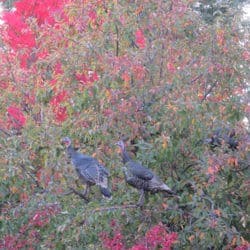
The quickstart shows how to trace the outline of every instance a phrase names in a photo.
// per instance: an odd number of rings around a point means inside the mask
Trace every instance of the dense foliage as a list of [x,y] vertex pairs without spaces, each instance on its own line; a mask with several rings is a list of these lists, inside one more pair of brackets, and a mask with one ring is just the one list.
[[[248,94],[248,83],[250,54],[247,49],[249,45],[248,34],[240,24],[240,11],[228,7],[225,19],[222,13],[209,22],[195,10],[195,0],[148,1],[48,0],[44,1],[30,0],[14,1],[15,8],[2,14],[0,49],[0,87],[1,91],[0,122],[0,207],[1,211],[0,232],[0,249],[138,249],[246,249],[249,245],[249,204],[249,131],[242,119],[249,113]],[[112,200],[104,200],[94,187],[89,204],[72,193],[70,187],[81,191],[83,187],[67,157],[60,141],[66,135],[71,137],[78,149],[97,158],[111,171]],[[114,143],[121,137],[126,140],[132,156],[155,171],[181,198],[165,197],[160,194],[151,195],[142,210],[134,206],[139,197],[137,191],[126,185],[123,179],[121,158]],[[237,142],[237,148],[231,148],[224,137],[217,146],[207,143],[217,128],[223,131],[229,131]]]

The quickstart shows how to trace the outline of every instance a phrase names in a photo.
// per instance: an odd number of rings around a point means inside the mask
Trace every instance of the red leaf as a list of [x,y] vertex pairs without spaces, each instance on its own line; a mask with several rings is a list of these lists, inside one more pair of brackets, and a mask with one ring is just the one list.
[[76,78],[80,83],[85,85],[91,83],[92,83],[98,80],[99,78],[98,74],[94,71],[89,70],[87,73],[83,72],[84,73],[78,73],[76,74]]
[[32,48],[36,46],[35,36],[31,29],[28,26],[23,20],[22,16],[20,15],[16,12],[7,12],[3,14],[3,19],[7,25],[7,33],[8,37],[6,37],[7,42],[8,42],[13,49],[26,48]]
[[55,114],[55,118],[57,122],[61,122],[65,121],[68,117],[67,108],[63,106],[60,106],[58,107],[54,110]]
[[137,45],[140,49],[142,49],[146,47],[145,38],[143,31],[140,29],[138,29],[135,34],[135,41]]
[[19,108],[15,106],[9,106],[7,109],[7,113],[9,117],[9,121],[8,121],[10,125],[14,126],[15,128],[19,128],[24,126],[26,123],[26,118],[20,108]]
[[176,68],[174,64],[175,63],[169,62],[167,64],[167,68],[169,72],[174,73],[176,72]]
[[92,22],[95,22],[97,18],[97,16],[96,11],[92,10],[90,10],[88,14],[89,17]]
[[243,59],[246,61],[250,61],[250,52],[248,51],[244,51],[242,54]]
[[58,94],[51,98],[53,99],[50,100],[50,104],[53,106],[58,106],[59,104],[67,99],[68,95],[67,91],[63,90],[62,91],[58,93]]
[[76,74],[76,78],[80,83],[85,84],[89,81],[88,80],[87,76],[83,73],[81,74]]
[[124,72],[121,77],[123,77],[121,78],[125,81],[123,82],[129,83],[130,79],[130,75],[126,72]]
[[9,85],[10,84],[4,81],[0,81],[0,89],[7,89]]
[[50,0],[39,1],[35,0],[20,0],[15,3],[15,7],[17,12],[21,15],[27,18],[28,17],[32,16],[36,18],[38,22],[39,25],[46,23],[53,25],[55,24],[55,12],[58,16],[58,14],[63,14],[62,10],[64,5],[66,1]]
[[62,69],[62,65],[59,61],[58,64],[57,62],[54,68],[54,71],[56,75],[59,75],[63,73],[64,71]]

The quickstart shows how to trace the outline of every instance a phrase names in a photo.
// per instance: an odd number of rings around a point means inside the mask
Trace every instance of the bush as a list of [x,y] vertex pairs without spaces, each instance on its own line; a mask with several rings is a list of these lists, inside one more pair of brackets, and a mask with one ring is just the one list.
[[[149,1],[142,4],[136,1],[47,1],[43,3],[22,0],[14,2],[15,9],[11,11],[5,10],[2,17],[4,22],[1,26],[0,73],[1,102],[0,113],[0,153],[1,175],[0,203],[1,209],[0,248],[12,249],[31,248],[132,249],[186,249],[190,248],[213,249],[243,249],[249,246],[248,215],[249,131],[243,120],[249,110],[247,95],[248,87],[246,79],[249,69],[248,34],[239,20],[241,14],[228,7],[232,15],[215,15],[212,21],[206,23],[193,7],[196,1]],[[78,150],[94,156],[110,170],[113,200],[104,200],[94,187],[91,196],[91,202],[87,203],[70,192],[71,186],[80,191],[84,188],[71,165],[60,142],[63,136],[70,136]],[[125,184],[121,169],[122,163],[114,144],[120,138],[124,138],[132,156],[153,170],[172,188],[178,193],[180,199],[164,197],[160,194],[150,195],[142,211],[134,205],[138,198],[138,192]],[[238,146],[232,150],[224,139],[216,148],[206,143],[217,127],[234,129]]]

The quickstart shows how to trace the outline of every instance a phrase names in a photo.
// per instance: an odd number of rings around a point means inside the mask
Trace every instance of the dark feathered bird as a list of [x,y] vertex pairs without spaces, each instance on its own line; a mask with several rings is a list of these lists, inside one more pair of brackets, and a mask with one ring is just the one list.
[[109,171],[94,158],[76,151],[72,146],[71,143],[71,139],[68,137],[66,137],[62,139],[62,141],[66,146],[67,148],[67,152],[76,170],[78,175],[84,184],[86,184],[86,188],[83,195],[87,197],[89,192],[90,186],[95,185],[99,186],[100,188],[101,193],[106,197],[111,197],[111,192],[108,187],[108,181]]
[[142,206],[144,202],[145,198],[145,191],[146,193],[151,192],[149,193],[165,192],[171,194],[175,194],[154,172],[147,168],[143,166],[139,163],[132,160],[126,150],[125,145],[123,141],[118,141],[120,142],[115,143],[120,147],[121,151],[122,158],[124,165],[123,169],[125,177],[126,182],[130,185],[139,190],[140,190],[140,197],[138,203],[139,206]]
[[235,131],[234,129],[224,128],[223,128],[220,127],[213,131],[210,137],[210,138],[205,139],[205,143],[209,144],[211,147],[213,149],[217,147],[219,147],[224,143],[232,150],[237,150],[237,149],[239,145],[238,141],[236,137]]

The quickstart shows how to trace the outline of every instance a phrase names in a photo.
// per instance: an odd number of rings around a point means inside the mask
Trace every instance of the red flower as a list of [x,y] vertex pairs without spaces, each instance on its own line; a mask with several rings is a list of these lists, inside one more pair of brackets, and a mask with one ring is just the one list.
[[140,49],[142,49],[146,47],[145,41],[145,37],[143,31],[140,29],[138,29],[135,34],[135,42]]

